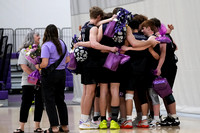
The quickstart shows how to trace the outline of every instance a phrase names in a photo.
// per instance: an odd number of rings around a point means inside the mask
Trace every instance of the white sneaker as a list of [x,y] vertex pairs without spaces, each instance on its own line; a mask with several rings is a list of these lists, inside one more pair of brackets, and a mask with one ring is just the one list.
[[160,126],[160,121],[158,121],[154,119],[150,122],[149,126],[151,127],[155,127]]
[[133,120],[129,120],[125,121],[125,122],[121,124],[120,128],[130,129],[133,128],[132,121]]
[[134,120],[133,123],[134,128],[135,127],[139,125],[137,124],[141,121],[142,117],[137,116]]
[[84,121],[81,119],[79,121],[79,125],[81,125]]
[[147,119],[143,119],[145,120],[141,120],[138,124],[137,127],[142,128],[149,128],[148,120]]
[[79,129],[86,130],[94,129],[98,129],[98,125],[94,123],[92,123],[92,122],[88,120],[89,121],[84,122],[79,125]]

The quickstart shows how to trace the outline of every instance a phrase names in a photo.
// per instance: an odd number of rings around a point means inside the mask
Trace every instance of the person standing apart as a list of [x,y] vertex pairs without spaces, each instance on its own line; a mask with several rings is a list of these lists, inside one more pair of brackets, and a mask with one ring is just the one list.
[[[44,35],[42,47],[41,52],[41,56],[42,60],[41,64],[38,64],[34,66],[38,69],[42,69],[41,77],[42,89],[44,96],[45,103],[46,109],[50,124],[50,128],[47,130],[45,130],[45,133],[52,133],[60,131],[68,132],[68,113],[66,104],[64,101],[65,97],[64,93],[66,76],[65,67],[67,62],[69,62],[70,58],[69,59],[69,54],[65,45],[65,43],[58,38],[58,31],[56,26],[52,24],[51,24],[46,27]],[[48,71],[46,74],[45,71],[47,71],[58,59],[62,61],[58,63],[59,65],[54,67],[53,71]],[[60,59],[62,55],[63,59],[62,60]],[[61,125],[60,127],[58,126]]]
[[20,120],[20,125],[15,131],[14,129],[14,133],[23,133],[25,124],[27,122],[29,111],[30,108],[35,97],[35,107],[34,114],[35,128],[34,132],[43,132],[43,131],[40,127],[40,123],[42,116],[43,110],[43,106],[41,89],[40,87],[37,91],[35,88],[35,85],[28,83],[27,78],[28,80],[28,75],[32,73],[35,69],[36,71],[35,65],[29,62],[28,61],[25,57],[25,51],[29,46],[30,44],[31,46],[34,44],[39,45],[40,41],[40,37],[39,33],[35,33],[33,30],[26,35],[25,40],[21,49],[20,48],[20,52],[18,60],[18,65],[20,65],[23,71],[22,75],[22,79],[21,83],[22,87],[22,101],[20,109],[20,117],[19,122]]

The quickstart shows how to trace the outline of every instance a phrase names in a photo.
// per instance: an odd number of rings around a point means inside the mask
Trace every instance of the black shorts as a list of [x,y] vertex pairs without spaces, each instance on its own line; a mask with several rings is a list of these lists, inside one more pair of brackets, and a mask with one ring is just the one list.
[[131,87],[132,89],[132,86],[130,86],[131,79],[129,78],[132,78],[132,69],[130,65],[130,62],[129,62],[125,63],[125,64],[121,66],[121,74],[123,78],[121,79],[120,86],[120,90],[124,92],[126,92],[127,88],[129,91]]
[[103,67],[102,66],[98,72],[98,77],[99,75],[98,80],[98,82],[101,83],[120,83],[122,76],[121,77],[120,67],[118,67],[117,71],[112,71],[106,68]]
[[81,83],[85,85],[92,84],[97,84],[98,82],[97,83],[98,72],[97,74],[98,70],[97,68],[84,68],[84,69],[81,75]]
[[120,88],[124,89],[125,90],[133,91],[137,89],[140,89],[141,87],[143,88],[145,88],[143,87],[147,85],[146,74],[143,69],[143,71],[136,71],[132,64],[130,63],[132,62],[128,62],[124,64],[122,69],[122,73],[123,77],[121,81]]
[[120,85],[120,88],[128,91],[135,91],[137,89],[147,88],[146,85],[147,87],[147,82],[146,82],[147,80],[145,76],[146,75],[137,75],[133,74],[132,76],[127,79],[122,81]]

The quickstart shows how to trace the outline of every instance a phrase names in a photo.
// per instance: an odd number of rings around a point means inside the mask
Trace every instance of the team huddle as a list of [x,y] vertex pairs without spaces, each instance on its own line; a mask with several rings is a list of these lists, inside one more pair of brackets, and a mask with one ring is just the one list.
[[[178,126],[180,123],[179,119],[176,115],[176,103],[173,94],[171,93],[166,96],[162,97],[165,104],[166,110],[168,115],[165,119],[161,119],[159,95],[154,91],[152,84],[154,80],[160,76],[166,78],[171,88],[173,88],[173,86],[177,70],[177,66],[176,65],[177,59],[174,53],[177,47],[170,35],[173,28],[172,24],[167,27],[164,36],[170,40],[169,42],[156,39],[161,35],[159,31],[163,25],[161,23],[159,19],[155,18],[148,19],[146,16],[138,14],[133,14],[125,9],[121,8],[115,8],[112,13],[104,13],[102,9],[98,7],[92,7],[90,10],[90,21],[87,22],[82,26],[80,36],[77,42],[73,44],[75,58],[77,62],[76,66],[75,73],[81,74],[81,82],[83,85],[83,93],[81,101],[81,117],[79,125],[79,129],[107,129],[132,128],[135,126],[141,128],[145,128],[157,126]],[[132,118],[133,100],[135,104],[137,115],[135,119]],[[122,58],[124,58],[123,64],[119,62]],[[111,66],[110,68],[106,67],[106,63]],[[118,62],[118,64],[113,65],[114,62]],[[114,65],[115,69],[112,68]]]

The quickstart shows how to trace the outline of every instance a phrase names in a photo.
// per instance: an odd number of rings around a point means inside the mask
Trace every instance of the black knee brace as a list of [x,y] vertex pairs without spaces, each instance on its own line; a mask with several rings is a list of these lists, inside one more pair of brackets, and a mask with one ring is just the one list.
[[167,104],[168,105],[169,105],[175,102],[174,96],[171,94],[167,96],[164,98],[166,100]]

